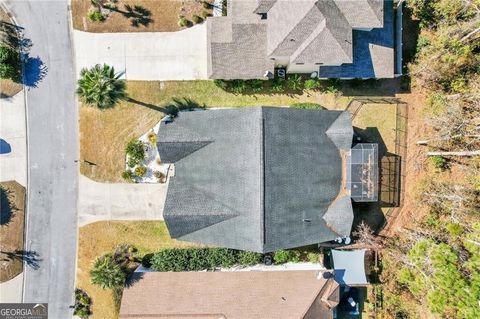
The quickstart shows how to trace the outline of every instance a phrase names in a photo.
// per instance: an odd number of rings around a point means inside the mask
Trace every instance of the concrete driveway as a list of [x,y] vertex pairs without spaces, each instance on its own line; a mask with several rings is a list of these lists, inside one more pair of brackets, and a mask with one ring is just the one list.
[[96,182],[80,174],[79,185],[79,197],[78,206],[79,220],[78,225],[82,226],[93,222],[105,220],[163,220],[163,211],[168,185],[168,183],[162,184],[141,184],[119,183],[102,183]]
[[73,35],[75,46],[77,72],[86,67],[90,67],[99,63],[104,63],[114,66],[117,71],[125,71],[124,78],[131,80],[184,80],[207,79],[207,40],[206,23],[191,28],[176,32],[108,33],[91,33],[74,30]]
[[0,152],[0,181],[4,181],[15,180],[23,186],[27,187],[27,152],[26,129],[26,117],[24,94],[22,91],[13,97],[0,99]]

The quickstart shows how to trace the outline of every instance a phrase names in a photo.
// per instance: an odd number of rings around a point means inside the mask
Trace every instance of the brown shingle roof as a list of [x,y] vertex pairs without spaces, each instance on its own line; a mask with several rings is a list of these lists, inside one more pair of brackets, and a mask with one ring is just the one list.
[[134,273],[131,285],[124,290],[119,319],[136,318],[167,318],[248,319],[252,318],[273,319],[283,319],[308,318],[325,319],[332,318],[332,309],[338,303],[339,295],[338,284],[327,274],[317,271],[239,271],[235,272],[190,272],[166,273],[162,272]]

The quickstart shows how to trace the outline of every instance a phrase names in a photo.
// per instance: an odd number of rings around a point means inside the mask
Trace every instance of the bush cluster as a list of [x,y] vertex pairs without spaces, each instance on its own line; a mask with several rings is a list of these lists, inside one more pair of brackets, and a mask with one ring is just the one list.
[[175,248],[162,250],[154,254],[150,254],[145,256],[142,261],[143,265],[157,271],[198,271],[208,269],[213,269],[219,267],[229,268],[236,265],[247,266],[257,264],[262,262],[262,254],[251,252],[247,252],[224,248],[194,248],[178,249]]
[[190,24],[189,20],[187,20],[184,16],[180,15],[178,18],[178,25],[181,27],[188,27]]
[[138,164],[145,159],[145,150],[143,142],[140,141],[135,139],[131,139],[127,144],[125,150],[126,153],[133,162],[131,162],[136,164],[134,166]]
[[293,108],[306,109],[316,109],[323,110],[326,108],[321,105],[316,103],[295,103],[289,106]]
[[4,44],[0,44],[0,78],[5,79],[18,80],[20,73],[20,59],[19,54],[15,50],[8,46]]
[[93,22],[100,22],[104,21],[105,18],[102,13],[98,10],[92,10],[94,11],[90,11],[87,15],[88,19]]
[[215,80],[214,82],[216,86],[224,90],[239,94],[265,92],[279,93],[285,91],[301,91],[305,89],[308,90],[316,90],[321,88],[323,83],[325,83],[327,93],[328,92],[335,93],[339,92],[341,83],[338,81],[333,79],[326,81],[321,80],[317,78],[310,78],[306,79],[298,74],[291,74],[285,79],[276,77],[276,78],[269,80],[262,80],[258,79],[248,80]]
[[289,262],[293,262],[295,263],[300,262],[300,257],[301,255],[299,251],[295,250],[277,250],[273,255],[273,260],[274,264],[281,264]]
[[74,315],[79,317],[83,319],[87,319],[91,314],[91,299],[86,292],[82,290],[77,288],[76,290],[75,288],[75,300]]
[[445,157],[436,155],[437,156],[431,156],[430,158],[432,163],[435,168],[440,170],[443,171],[447,169],[448,167],[448,161]]
[[193,15],[192,18],[192,22],[196,24],[198,24],[202,22],[203,22],[203,18],[197,15]]

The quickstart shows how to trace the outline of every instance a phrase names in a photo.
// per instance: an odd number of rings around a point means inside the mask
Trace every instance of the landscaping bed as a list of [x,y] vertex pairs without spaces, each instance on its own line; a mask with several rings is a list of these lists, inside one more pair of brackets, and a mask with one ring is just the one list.
[[[0,79],[0,98],[11,97],[18,93],[22,90],[23,86],[19,81],[14,81],[10,79]],[[0,7],[0,37],[2,42],[8,41],[11,35],[12,29],[13,22],[5,11]]]
[[169,234],[164,222],[160,221],[115,221],[113,222],[98,222],[84,226],[79,229],[78,263],[77,268],[77,287],[85,291],[92,300],[92,305],[91,309],[95,318],[109,319],[118,318],[118,310],[115,305],[112,290],[104,289],[92,284],[89,273],[96,258],[111,252],[118,244],[133,244],[138,250],[138,254],[142,255],[155,252],[161,249],[188,247],[194,246],[194,244],[175,240],[170,238]]
[[216,86],[213,81],[171,81],[167,82],[151,81],[127,81],[127,90],[130,100],[123,101],[113,108],[102,110],[93,107],[81,106],[80,111],[81,172],[81,173],[94,180],[104,182],[123,182],[122,173],[125,169],[125,147],[131,139],[136,139],[153,127],[164,117],[167,107],[176,99],[179,105],[184,103],[184,107],[234,107],[257,106],[286,106],[298,103],[316,103],[331,109],[344,109],[351,98],[313,90],[296,93],[275,93],[236,94],[222,89]]
[[[193,0],[178,1],[176,0],[119,0],[116,4],[116,10],[111,11],[107,18],[103,21],[92,21],[87,17],[93,6],[90,0],[72,0],[72,9],[73,25],[74,29],[84,31],[101,33],[106,32],[169,32],[178,31],[185,28],[179,25],[179,16],[183,15],[188,22],[188,26],[192,26],[193,16],[197,15],[201,17],[213,12],[211,8],[204,8],[203,1]],[[135,7],[141,8],[135,11]],[[133,8],[130,12],[128,7]]]
[[0,216],[0,278],[0,282],[5,282],[17,276],[23,271],[23,267],[24,233],[24,224],[25,188],[13,181],[0,183],[1,192],[0,203],[1,207]]

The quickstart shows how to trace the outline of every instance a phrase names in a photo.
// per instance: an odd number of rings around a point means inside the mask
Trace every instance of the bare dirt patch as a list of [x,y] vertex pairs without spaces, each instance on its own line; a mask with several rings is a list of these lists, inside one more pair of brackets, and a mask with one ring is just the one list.
[[25,188],[14,181],[0,182],[1,191],[0,206],[1,204],[0,221],[0,282],[5,282],[15,277],[23,271],[23,263],[22,258],[24,243],[24,218],[25,196]]
[[[119,0],[117,4],[117,9],[111,12],[107,19],[102,22],[93,22],[88,19],[87,14],[92,7],[91,0],[72,0],[72,12],[74,29],[91,32],[169,32],[178,31],[184,29],[178,25],[179,15],[183,15],[188,21],[192,21],[192,16],[195,14],[201,16],[203,9],[207,10],[210,14],[212,9],[205,9],[202,1],[198,0]],[[135,17],[128,17],[128,11],[126,6],[133,8],[137,6],[145,9],[148,14],[144,16],[144,20],[136,19],[141,22],[135,26]]]

